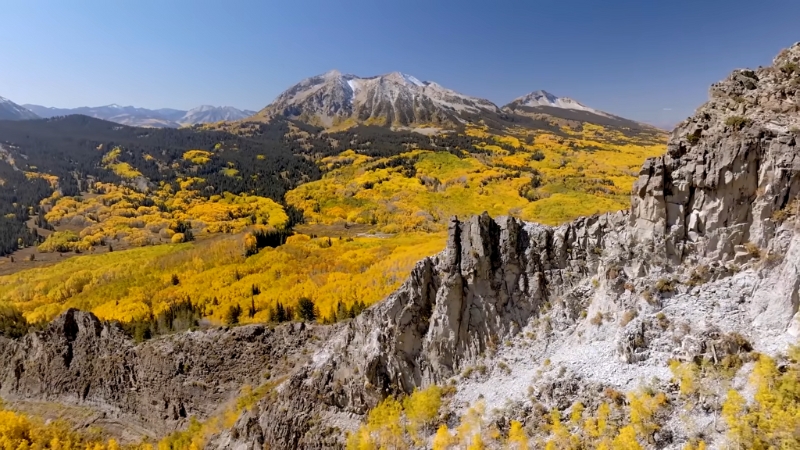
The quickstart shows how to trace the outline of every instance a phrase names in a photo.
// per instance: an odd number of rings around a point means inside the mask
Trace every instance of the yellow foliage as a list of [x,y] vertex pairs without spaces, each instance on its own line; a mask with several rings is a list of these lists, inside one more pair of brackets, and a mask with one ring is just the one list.
[[660,427],[653,421],[653,417],[659,409],[666,404],[666,396],[662,393],[652,395],[643,391],[642,393],[629,393],[628,398],[630,413],[630,423],[634,428],[639,437],[646,440]]
[[453,441],[453,437],[448,429],[447,425],[442,424],[438,429],[433,439],[432,446],[433,450],[445,450],[449,449]]
[[[321,180],[303,184],[286,195],[287,203],[303,210],[310,223],[330,224],[343,220],[371,225],[395,232],[405,230],[442,230],[452,215],[464,217],[486,211],[492,215],[514,215],[524,219],[549,224],[558,224],[582,215],[588,215],[626,208],[629,202],[629,194],[641,164],[646,158],[664,152],[661,137],[636,140],[601,128],[587,128],[582,135],[567,138],[544,133],[537,136],[534,145],[522,145],[517,135],[490,135],[487,128],[467,127],[467,136],[484,138],[488,141],[480,147],[489,153],[485,155],[465,154],[460,157],[450,153],[419,149],[386,158],[371,158],[349,150],[337,156],[325,158],[319,163],[328,171]],[[491,142],[516,147],[516,152],[512,154]],[[534,177],[544,182],[540,187],[527,187]],[[545,159],[533,158],[534,152]],[[413,176],[407,169],[413,165]]]
[[683,396],[688,396],[694,394],[697,388],[698,367],[692,363],[684,363],[674,360],[670,362],[670,368],[675,378],[680,383],[680,394]]
[[[279,302],[286,306],[295,306],[301,297],[312,298],[324,318],[334,318],[338,302],[350,308],[357,300],[369,305],[381,299],[399,287],[415,264],[423,257],[437,253],[444,245],[444,234],[408,234],[386,239],[366,237],[349,240],[332,240],[329,247],[326,239],[296,238],[277,248],[267,248],[246,259],[242,236],[205,240],[177,245],[153,246],[96,255],[77,256],[47,267],[30,269],[0,278],[0,298],[8,298],[33,322],[50,319],[69,308],[92,311],[102,319],[126,322],[159,312],[175,302],[189,298],[197,305],[204,306],[208,318],[222,323],[225,310],[234,305],[250,306],[253,285],[260,287],[260,293],[254,297],[257,313],[254,317],[242,316],[242,323],[268,321],[269,310]],[[67,284],[76,273],[82,277],[80,292]],[[180,282],[178,286],[171,284],[171,274],[180,274]]]
[[189,150],[183,154],[183,159],[191,162],[198,165],[203,165],[209,162],[212,155],[212,153],[207,151],[201,150]]
[[82,450],[86,449],[97,450],[119,450],[118,444],[113,440],[109,441],[107,445],[102,442],[90,439],[73,431],[67,423],[59,421],[45,423],[41,420],[3,409],[0,404],[0,449],[11,450],[37,449]]
[[[800,361],[792,358],[783,370],[779,370],[775,360],[765,355],[760,355],[751,375],[750,382],[755,388],[754,400],[750,404],[737,392],[731,389],[723,406],[722,415],[728,425],[729,430],[728,437],[732,443],[740,448],[758,448],[769,449],[800,448],[800,381]],[[798,350],[795,348],[790,351],[790,355],[794,355]]]
[[72,246],[83,250],[117,241],[133,246],[140,246],[168,242],[174,233],[168,226],[179,221],[190,223],[195,235],[206,233],[239,233],[250,227],[258,225],[275,228],[284,228],[288,221],[288,216],[281,205],[268,198],[244,194],[236,195],[227,193],[206,198],[195,189],[203,180],[196,178],[179,179],[180,190],[173,192],[170,184],[164,184],[156,191],[145,194],[127,187],[97,182],[94,189],[99,193],[84,196],[80,199],[71,197],[50,198],[42,203],[54,205],[45,216],[47,221],[57,226],[62,224],[79,225],[84,228],[79,233],[81,240]]
[[403,407],[408,423],[409,433],[416,442],[420,442],[419,435],[420,431],[425,431],[425,427],[435,420],[441,405],[441,389],[437,385],[433,385],[421,391],[416,390],[408,397],[403,402]]
[[511,450],[528,450],[528,438],[522,425],[519,421],[511,421],[507,442],[507,447]]
[[583,416],[583,412],[585,408],[583,404],[577,401],[572,407],[570,415],[570,422],[575,425],[579,424]]
[[614,439],[612,443],[612,450],[644,450],[637,440],[636,435],[636,431],[631,424],[620,429],[619,434]]

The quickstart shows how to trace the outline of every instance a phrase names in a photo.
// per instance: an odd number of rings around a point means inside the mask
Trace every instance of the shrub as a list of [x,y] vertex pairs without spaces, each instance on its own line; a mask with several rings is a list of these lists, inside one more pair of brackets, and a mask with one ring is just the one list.
[[761,251],[759,247],[755,244],[751,242],[748,242],[744,244],[744,248],[748,255],[752,257],[753,258],[759,258],[761,255]]
[[659,312],[658,314],[657,312],[656,318],[658,321],[659,326],[663,329],[667,329],[669,325],[669,320],[663,312]]
[[686,137],[687,141],[691,144],[693,145],[700,141],[700,136],[696,134],[688,134]]
[[796,62],[794,62],[790,61],[783,65],[780,69],[782,72],[788,75],[791,75],[795,73],[800,73],[800,68]]
[[603,315],[601,312],[597,312],[596,314],[590,321],[591,324],[598,326],[603,323]]
[[695,268],[690,275],[689,279],[687,284],[691,286],[698,286],[703,284],[707,281],[709,273],[709,268],[705,265],[700,265]]
[[675,280],[669,280],[665,278],[661,278],[656,283],[655,287],[658,292],[665,293],[674,292],[675,288]]
[[744,117],[738,116],[731,116],[726,119],[725,125],[732,127],[735,130],[740,130],[746,126],[750,123],[750,119]]
[[629,323],[635,318],[636,318],[638,314],[635,310],[630,309],[625,311],[622,317],[620,324],[621,326],[625,326]]

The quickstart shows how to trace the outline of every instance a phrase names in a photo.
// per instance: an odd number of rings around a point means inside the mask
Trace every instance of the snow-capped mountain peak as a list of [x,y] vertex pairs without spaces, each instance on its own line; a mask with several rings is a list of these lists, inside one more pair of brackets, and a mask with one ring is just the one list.
[[0,120],[27,120],[40,118],[36,114],[22,106],[21,106],[6,98],[0,96]]
[[559,97],[543,90],[538,90],[518,98],[511,102],[512,105],[518,106],[533,107],[546,106],[564,109],[584,111],[608,117],[609,114],[587,106],[569,97]]
[[335,125],[346,119],[352,119],[355,123],[365,122],[404,126],[415,124],[456,124],[464,122],[463,115],[498,114],[500,109],[488,100],[467,96],[402,72],[396,72],[370,77],[360,77],[333,70],[304,80],[282,93],[256,116],[267,120],[279,116],[303,119],[326,127]]

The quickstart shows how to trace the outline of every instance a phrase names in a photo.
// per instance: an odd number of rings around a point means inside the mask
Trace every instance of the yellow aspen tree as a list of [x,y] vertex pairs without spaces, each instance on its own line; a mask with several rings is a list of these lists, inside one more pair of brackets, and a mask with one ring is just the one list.
[[402,447],[403,435],[403,430],[401,424],[402,405],[392,397],[388,397],[369,413],[367,423],[368,427],[377,437],[377,441],[380,447],[391,448],[397,449]]
[[425,427],[435,419],[438,415],[441,404],[441,388],[435,385],[433,385],[421,391],[415,390],[411,395],[404,400],[403,404],[405,415],[408,421],[408,427],[409,433],[419,446],[421,440],[419,435],[420,431],[424,431]]
[[728,426],[729,431],[728,436],[731,442],[737,447],[744,445],[746,446],[750,440],[744,435],[749,431],[749,426],[744,418],[746,414],[746,400],[735,390],[731,389],[728,393],[727,398],[722,407],[722,416]]
[[507,443],[510,450],[528,450],[528,437],[522,425],[519,421],[512,421],[510,427],[508,435]]
[[581,402],[576,402],[573,406],[570,415],[570,420],[571,424],[575,425],[579,425],[581,421],[585,407]]
[[484,445],[482,436],[480,433],[476,433],[471,437],[471,441],[468,447],[467,446],[467,450],[483,450],[485,449],[485,445]]
[[643,450],[643,448],[636,439],[636,432],[633,426],[627,425],[619,430],[619,433],[612,443],[612,450]]
[[610,413],[610,407],[608,403],[603,402],[599,405],[597,413],[598,414],[597,423],[597,432],[598,436],[602,436],[609,432],[608,420]]
[[434,437],[432,446],[434,450],[447,450],[451,445],[453,441],[453,437],[450,433],[449,429],[446,425],[442,424],[438,429]]

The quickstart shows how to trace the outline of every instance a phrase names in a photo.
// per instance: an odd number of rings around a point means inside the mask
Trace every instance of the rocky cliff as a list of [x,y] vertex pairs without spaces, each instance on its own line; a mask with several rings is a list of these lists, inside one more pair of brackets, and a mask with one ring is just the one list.
[[94,410],[95,424],[114,423],[120,425],[125,438],[158,437],[186,425],[189,417],[206,418],[216,413],[239,394],[240,388],[246,384],[257,386],[266,381],[265,375],[278,376],[287,371],[296,363],[303,362],[302,349],[310,346],[317,340],[311,336],[324,336],[326,331],[299,324],[272,329],[262,326],[246,326],[229,330],[223,329],[190,332],[158,339],[137,345],[117,326],[99,321],[92,313],[70,310],[57,318],[43,331],[30,334],[19,340],[0,338],[0,394],[6,401],[29,400],[57,402],[67,405],[82,405]]
[[[799,239],[795,236],[793,216],[800,185],[797,143],[800,132],[800,43],[781,53],[770,67],[737,71],[711,88],[711,99],[674,130],[665,155],[646,161],[636,182],[629,211],[582,219],[555,228],[525,223],[506,217],[493,220],[485,215],[464,221],[451,219],[446,251],[418,263],[407,282],[396,292],[342,328],[311,361],[281,387],[280,399],[262,403],[258,411],[241,417],[234,434],[221,436],[214,444],[222,447],[255,448],[267,442],[274,448],[324,448],[340,442],[341,431],[388,394],[410,392],[416,387],[457,380],[465,402],[476,398],[469,391],[493,395],[498,404],[513,397],[514,380],[497,375],[478,383],[456,377],[463,368],[477,361],[496,362],[498,343],[518,336],[524,328],[544,331],[542,337],[527,345],[520,371],[548,356],[561,359],[574,376],[587,382],[630,388],[637,374],[668,378],[663,363],[670,357],[692,358],[707,353],[717,359],[751,345],[768,352],[797,334]],[[651,321],[657,312],[685,326],[668,332]],[[598,313],[614,324],[598,326],[588,324]],[[639,316],[621,323],[626,311]],[[733,337],[747,335],[747,342]],[[518,351],[505,353],[519,358]]]

